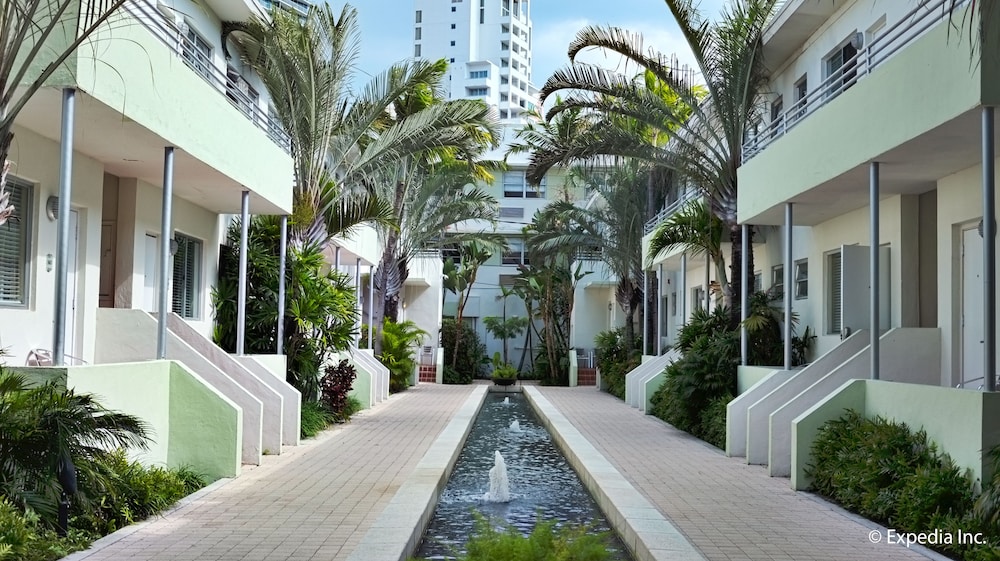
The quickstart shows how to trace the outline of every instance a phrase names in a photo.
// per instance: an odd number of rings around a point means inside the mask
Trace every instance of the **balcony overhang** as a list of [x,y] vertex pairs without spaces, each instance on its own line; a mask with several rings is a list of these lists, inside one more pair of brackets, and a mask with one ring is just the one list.
[[[174,195],[216,213],[239,213],[241,206],[241,192],[250,189],[250,210],[252,214],[285,214],[286,210],[273,201],[186,152],[182,146],[178,146],[83,91],[78,90],[76,95],[74,133],[74,151],[87,156],[103,164],[105,172],[124,178],[136,178],[151,185],[162,187],[164,166],[164,147],[175,146]],[[62,89],[42,88],[32,98],[18,116],[17,124],[56,142],[60,141]]]
[[792,57],[803,44],[835,13],[849,1],[847,0],[787,0],[765,29],[763,37],[764,49],[764,60],[768,61],[772,68],[776,68]]

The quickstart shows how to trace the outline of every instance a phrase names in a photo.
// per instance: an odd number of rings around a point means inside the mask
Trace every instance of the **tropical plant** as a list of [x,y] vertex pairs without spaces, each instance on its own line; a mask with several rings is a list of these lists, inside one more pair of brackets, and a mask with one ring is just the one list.
[[[637,158],[674,171],[678,179],[705,193],[712,211],[726,226],[731,244],[731,283],[723,288],[727,303],[738,303],[741,283],[736,280],[753,274],[752,257],[747,271],[741,270],[742,230],[736,220],[737,168],[741,165],[743,134],[759,121],[768,75],[763,55],[763,32],[775,8],[776,0],[733,0],[714,21],[700,12],[694,0],[665,0],[692,52],[709,98],[702,100],[700,91],[661,54],[644,49],[641,36],[619,28],[588,26],[579,32],[567,51],[572,64],[553,73],[541,90],[542,101],[555,93],[570,92],[547,113],[548,120],[561,112],[579,108],[605,116],[583,137],[578,139],[561,155],[560,160],[606,154]],[[595,47],[616,53],[645,71],[640,81],[603,68],[574,61],[580,52]],[[532,157],[532,176],[540,176],[554,161]],[[677,96],[679,103],[664,97],[665,88]],[[731,306],[734,325],[739,317],[738,306]],[[670,142],[656,141],[666,135]],[[645,126],[633,126],[632,120]]]
[[503,317],[489,316],[482,319],[487,332],[503,342],[503,362],[509,364],[508,341],[521,335],[528,327],[529,319],[526,317],[515,316],[511,317]]
[[320,401],[337,421],[346,421],[352,412],[348,411],[349,395],[357,375],[357,370],[348,360],[342,359],[339,363],[328,365],[325,369],[325,373],[320,382]]
[[14,135],[13,126],[22,109],[74,52],[124,4],[125,0],[101,0],[86,2],[71,0],[50,0],[5,1],[0,13],[0,76],[0,199],[0,227],[15,213],[6,186],[6,179],[11,163],[8,158]]
[[378,358],[390,371],[390,392],[401,392],[410,385],[412,376],[417,367],[416,356],[417,348],[429,334],[425,331],[419,328],[415,322],[409,320],[402,322],[394,322],[386,318],[382,330],[382,348]]
[[[347,349],[353,343],[357,315],[355,289],[350,278],[334,270],[329,270],[320,247],[314,244],[306,244],[289,250],[286,273],[286,314],[284,318],[284,347],[287,358],[287,381],[297,388],[306,400],[319,399],[320,366],[335,352]],[[247,321],[245,352],[253,354],[275,353],[277,326],[278,260],[279,226],[277,217],[257,216],[251,219],[248,244],[248,274]],[[239,222],[232,223],[227,234],[228,244],[221,249],[219,281],[212,291],[215,318],[214,341],[229,352],[235,351],[237,314]]]
[[625,399],[625,375],[641,363],[641,351],[634,339],[628,344],[624,326],[618,328],[599,333],[595,339],[597,364],[601,374],[602,386],[606,386],[606,391],[620,399]]
[[336,417],[321,401],[313,400],[311,401],[303,400],[301,404],[300,415],[300,434],[302,438],[312,438],[328,427],[336,421]]
[[[458,298],[456,309],[455,320],[456,324],[462,324],[464,311],[478,274],[479,269],[493,254],[496,244],[489,245],[476,241],[469,241],[458,245],[459,262],[456,266],[454,261],[448,259],[443,262],[443,278],[444,289],[456,294]],[[456,330],[451,364],[452,368],[458,369],[459,352],[464,334],[464,330]]]
[[93,396],[58,387],[52,381],[31,388],[24,377],[0,369],[0,495],[21,507],[37,512],[45,522],[54,527],[60,496],[63,490],[57,475],[62,471],[64,481],[75,481],[77,476],[93,483],[76,498],[89,501],[97,497],[85,495],[87,490],[98,491],[111,485],[98,466],[106,451],[121,448],[145,450],[149,444],[145,424],[137,417],[105,409]]
[[443,380],[445,384],[470,384],[474,378],[478,376],[485,359],[485,347],[480,341],[478,335],[473,327],[464,322],[460,323],[453,319],[446,318],[442,320],[441,335],[441,343],[444,353],[457,358],[455,362],[444,365]]
[[692,256],[706,255],[715,266],[716,276],[722,285],[728,285],[723,244],[724,223],[711,210],[705,201],[699,200],[688,203],[657,226],[649,240],[648,258],[653,260],[666,251],[677,248],[681,249]]

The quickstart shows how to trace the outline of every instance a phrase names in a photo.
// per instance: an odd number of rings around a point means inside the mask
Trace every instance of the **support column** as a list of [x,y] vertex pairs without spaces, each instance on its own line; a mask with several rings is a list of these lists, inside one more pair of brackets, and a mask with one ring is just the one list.
[[643,273],[643,308],[642,312],[643,316],[642,347],[642,352],[645,356],[650,350],[649,341],[648,343],[650,329],[649,304],[649,294],[646,293],[649,289],[648,271],[644,270]]
[[870,169],[870,271],[870,348],[871,352],[870,371],[870,379],[879,380],[880,356],[880,318],[879,269],[880,265],[879,256],[880,235],[879,230],[880,207],[879,202],[879,162],[871,162]]
[[741,323],[740,330],[741,364],[747,367],[748,363],[748,334],[746,326],[746,321],[748,317],[749,299],[749,295],[750,287],[747,281],[748,277],[749,257],[748,253],[749,239],[749,229],[747,225],[743,223],[742,227],[741,260],[741,270],[743,273],[740,280],[741,294],[740,308],[741,310],[740,317]]
[[334,269],[340,272],[341,258],[341,249],[338,245],[335,250]]
[[784,332],[784,370],[792,370],[792,324],[791,319],[792,315],[793,275],[792,243],[793,207],[792,203],[785,203],[784,271],[784,322],[783,326]]
[[664,323],[662,290],[663,282],[663,266],[661,263],[658,267],[656,298],[657,311],[656,338],[656,355],[659,356],[662,354],[662,342],[663,334],[662,332]]
[[681,263],[680,280],[678,289],[679,297],[679,305],[678,309],[681,319],[681,325],[685,325],[687,322],[687,302],[686,298],[687,294],[687,254],[682,252],[681,259]]
[[355,348],[359,347],[360,341],[361,327],[363,311],[361,301],[361,297],[360,268],[361,259],[356,257],[355,278],[357,310],[357,318],[356,323],[357,335],[355,341]]
[[166,359],[166,330],[167,316],[170,312],[168,304],[168,286],[167,277],[171,262],[171,247],[173,243],[172,209],[175,151],[175,147],[169,146],[164,148],[164,169],[161,210],[161,234],[159,248],[159,268],[157,312],[158,316],[157,337],[157,359]]
[[368,302],[369,300],[368,343],[368,349],[374,349],[373,342],[373,335],[374,331],[373,327],[374,319],[374,280],[375,266],[374,264],[370,266],[369,289],[369,295]]
[[710,290],[711,280],[711,257],[706,253],[705,287],[704,306],[706,311],[711,311],[711,294]]
[[983,222],[983,259],[984,305],[985,309],[984,320],[984,391],[996,391],[996,272],[996,199],[995,160],[996,156],[994,142],[995,126],[994,107],[983,107],[982,114]]
[[287,248],[287,222],[288,218],[286,214],[280,218],[279,264],[279,277],[277,311],[277,335],[276,354],[280,355],[284,353],[284,318],[286,307],[286,282],[285,278],[286,272]]
[[246,308],[247,296],[248,256],[249,214],[249,191],[245,190],[242,194],[241,209],[241,231],[239,261],[238,280],[237,323],[236,348],[236,355],[245,355]]
[[75,88],[65,88],[63,93],[60,150],[60,162],[56,262],[55,269],[56,273],[55,282],[52,359],[54,365],[59,366],[65,364],[65,346],[67,311],[68,260],[70,239],[69,221],[70,217],[72,188],[73,134],[75,118]]

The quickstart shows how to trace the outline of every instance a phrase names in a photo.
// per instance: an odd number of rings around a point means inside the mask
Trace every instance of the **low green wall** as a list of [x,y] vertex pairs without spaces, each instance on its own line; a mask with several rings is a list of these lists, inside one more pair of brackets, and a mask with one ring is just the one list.
[[28,384],[32,386],[41,385],[50,382],[55,383],[59,388],[66,388],[67,367],[42,367],[4,366],[5,371],[24,376]]
[[782,370],[782,367],[758,366],[738,366],[737,377],[737,396],[742,394],[768,376],[768,375],[776,370]]
[[170,417],[168,458],[170,466],[191,466],[206,477],[209,481],[240,475],[243,410],[220,393],[213,390],[199,377],[180,363],[169,361],[169,413]]
[[951,456],[958,466],[970,469],[976,480],[992,477],[991,465],[983,453],[1000,444],[1000,394],[944,387],[871,380],[853,380],[846,383],[828,397],[792,422],[792,486],[796,489],[805,490],[811,483],[805,475],[805,468],[810,462],[810,449],[821,425],[827,421],[842,416],[847,409],[855,409],[869,418],[877,416],[907,424],[914,430],[925,430],[929,440],[937,444],[939,450]]
[[372,376],[358,363],[354,361],[348,356],[345,356],[356,370],[357,375],[352,385],[349,395],[354,397],[360,401],[364,409],[368,409],[374,406],[372,402]]

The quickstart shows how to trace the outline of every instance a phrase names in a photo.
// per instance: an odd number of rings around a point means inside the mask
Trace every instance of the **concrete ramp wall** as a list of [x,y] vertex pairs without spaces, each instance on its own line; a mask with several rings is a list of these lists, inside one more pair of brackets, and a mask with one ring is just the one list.
[[671,349],[667,354],[651,357],[626,374],[625,402],[631,406],[637,408],[644,409],[646,403],[645,388],[646,382],[663,372],[666,367],[680,356],[680,351]]
[[[770,425],[769,474],[775,477],[787,477],[791,476],[792,421],[819,403],[850,380],[870,378],[871,348],[867,347],[834,370],[814,383],[771,414]],[[885,381],[906,382],[916,384],[937,385],[940,375],[941,342],[939,328],[895,328],[880,337],[880,379]]]
[[300,438],[301,410],[301,394],[297,389],[287,382],[283,376],[279,377],[260,361],[263,357],[253,356],[235,356],[241,365],[282,396],[282,413],[281,444],[287,446],[295,446],[299,444]]
[[[192,372],[225,397],[242,409],[241,459],[243,463],[258,465],[261,461],[263,446],[264,407],[262,401],[240,383],[230,377],[178,336],[168,330],[167,337],[167,358],[181,362]],[[97,324],[95,362],[99,364],[152,360],[156,357],[157,335],[157,320],[144,310],[99,308],[97,312]]]
[[231,379],[235,381],[261,401],[263,410],[262,425],[262,445],[267,454],[280,454],[283,439],[284,407],[284,396],[272,386],[279,385],[270,373],[266,373],[266,378],[252,372],[234,357],[186,323],[180,316],[172,313],[167,316],[167,325],[169,332],[175,335],[208,360]]
[[726,455],[730,457],[746,457],[748,442],[748,409],[759,400],[787,381],[792,376],[798,371],[787,371],[778,369],[773,371],[731,401],[727,406],[726,429]]
[[767,464],[770,444],[770,415],[818,380],[837,368],[867,346],[869,336],[867,330],[858,330],[847,339],[801,370],[795,371],[781,384],[765,392],[765,386],[758,392],[750,391],[738,398],[741,404],[749,404],[746,410],[746,443],[744,452],[748,463],[759,465]]
[[388,398],[389,392],[389,370],[379,360],[374,357],[372,349],[365,349],[351,348],[351,357],[359,367],[364,369],[371,375],[372,381],[372,405],[380,403]]

